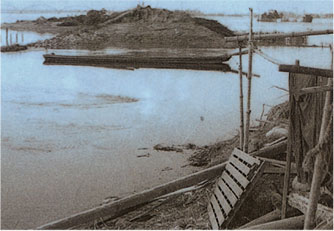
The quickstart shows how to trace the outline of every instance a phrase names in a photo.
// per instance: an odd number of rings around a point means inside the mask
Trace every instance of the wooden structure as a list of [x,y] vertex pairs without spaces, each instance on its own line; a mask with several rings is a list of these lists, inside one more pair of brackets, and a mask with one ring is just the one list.
[[[318,31],[310,31],[300,32],[282,33],[262,34],[254,34],[253,36],[253,40],[268,40],[277,38],[296,37],[310,36],[330,34],[333,34],[333,30],[320,30]],[[226,37],[224,38],[225,42],[237,42],[248,41],[249,39],[249,35],[239,35],[241,36]]]
[[[317,205],[320,194],[320,187],[324,180],[328,171],[333,172],[332,159],[333,147],[332,138],[326,137],[333,133],[332,126],[332,112],[333,70],[304,67],[300,66],[298,60],[295,65],[279,65],[279,71],[289,72],[289,107],[289,132],[287,152],[287,164],[284,182],[282,208],[282,218],[286,218],[287,200],[289,192],[289,186],[291,157],[293,152],[297,167],[298,181],[303,184],[311,185],[310,200],[307,210],[301,211],[306,213],[304,227],[306,229],[313,229],[316,225],[316,217]],[[316,153],[321,150],[320,154]]]
[[226,228],[241,205],[254,186],[256,182],[263,170],[264,162],[245,153],[237,149],[234,149],[222,175],[218,178],[216,187],[208,206],[208,212],[211,225],[213,229]]

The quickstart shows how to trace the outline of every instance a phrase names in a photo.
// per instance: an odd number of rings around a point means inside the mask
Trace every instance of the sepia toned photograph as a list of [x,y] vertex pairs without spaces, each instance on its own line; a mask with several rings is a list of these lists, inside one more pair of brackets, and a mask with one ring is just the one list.
[[182,230],[186,229],[205,230],[233,229],[264,230],[333,230],[333,0],[59,0],[1,0],[1,230]]

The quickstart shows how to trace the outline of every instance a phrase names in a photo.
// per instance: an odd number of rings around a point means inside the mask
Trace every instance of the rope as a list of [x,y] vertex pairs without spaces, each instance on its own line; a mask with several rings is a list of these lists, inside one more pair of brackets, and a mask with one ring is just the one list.
[[264,53],[259,49],[254,49],[254,52],[262,57],[268,61],[272,63],[277,65],[281,65],[282,62],[279,61],[269,56]]

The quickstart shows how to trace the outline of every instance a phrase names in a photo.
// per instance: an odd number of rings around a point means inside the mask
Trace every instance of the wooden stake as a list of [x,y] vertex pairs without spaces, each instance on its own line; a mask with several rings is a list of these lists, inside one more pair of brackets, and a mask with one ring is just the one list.
[[[318,153],[315,160],[311,188],[309,199],[310,201],[307,211],[304,224],[304,229],[313,229],[316,225],[315,221],[318,202],[320,194],[320,188],[323,174],[324,166],[324,158],[323,153]],[[331,100],[332,96],[331,92],[326,92],[325,104],[323,109],[323,113],[319,139],[319,144],[323,140],[326,132],[326,128],[329,122],[331,114]],[[333,85],[333,79],[328,79],[327,85]],[[331,45],[330,48],[332,58],[331,62],[333,63],[333,49]],[[333,69],[333,64],[331,64],[331,68]]]
[[[289,184],[291,168],[291,164],[292,146],[292,140],[291,142],[292,136],[292,110],[293,94],[289,93],[289,119],[288,135],[287,146],[286,165],[284,177],[283,193],[282,200],[281,219],[285,219],[286,218],[287,208],[287,199],[289,188]],[[289,92],[293,91],[292,87],[294,79],[295,78],[290,75],[292,74],[289,74]],[[299,66],[299,60],[296,60],[295,66]]]
[[253,33],[252,29],[253,25],[253,9],[251,8],[249,8],[250,12],[250,25],[249,42],[249,46],[248,51],[249,51],[248,70],[248,76],[247,74],[248,81],[248,85],[247,104],[247,111],[246,116],[247,114],[246,122],[244,146],[243,151],[244,149],[244,152],[248,153],[249,132],[250,123],[251,105],[251,94],[252,66],[252,60],[253,50],[252,39]]
[[6,46],[9,46],[8,35],[8,28],[6,28]]
[[243,89],[242,66],[242,49],[240,44],[239,49],[239,68],[240,86],[240,146],[239,144],[240,150],[243,150],[244,138],[244,113],[243,96]]

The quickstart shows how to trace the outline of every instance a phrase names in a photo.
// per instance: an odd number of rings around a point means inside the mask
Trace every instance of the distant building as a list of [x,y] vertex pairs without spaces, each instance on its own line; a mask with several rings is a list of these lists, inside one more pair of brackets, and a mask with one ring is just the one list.
[[303,22],[311,23],[313,19],[313,16],[308,14],[306,15],[304,15],[303,20]]

